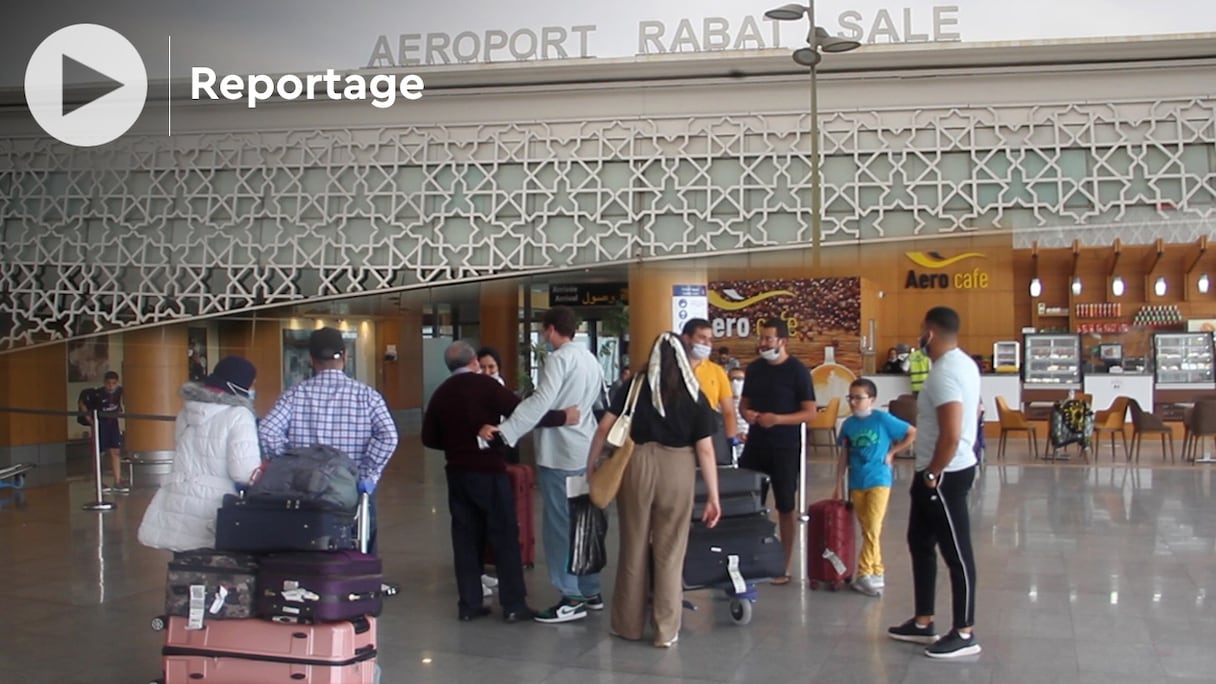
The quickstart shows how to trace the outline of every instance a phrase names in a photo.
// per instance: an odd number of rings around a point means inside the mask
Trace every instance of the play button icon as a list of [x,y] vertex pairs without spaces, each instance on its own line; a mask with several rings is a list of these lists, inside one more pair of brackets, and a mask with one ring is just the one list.
[[[142,112],[147,94],[147,75],[143,61],[134,46],[116,31],[96,24],[77,24],[60,29],[49,36],[36,49],[27,66],[25,77],[26,99],[34,119],[50,135],[67,144],[83,147],[103,145],[116,139],[130,129]],[[81,89],[65,99],[64,87]]]

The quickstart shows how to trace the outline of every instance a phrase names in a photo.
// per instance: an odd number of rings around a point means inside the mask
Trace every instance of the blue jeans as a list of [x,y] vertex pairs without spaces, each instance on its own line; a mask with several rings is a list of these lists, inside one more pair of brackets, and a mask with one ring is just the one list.
[[566,477],[583,475],[585,470],[561,470],[539,466],[539,484],[543,504],[542,540],[550,581],[564,597],[590,597],[601,593],[601,582],[599,574],[583,576],[572,575],[567,571],[570,553],[570,541],[569,537],[570,515],[566,489]]

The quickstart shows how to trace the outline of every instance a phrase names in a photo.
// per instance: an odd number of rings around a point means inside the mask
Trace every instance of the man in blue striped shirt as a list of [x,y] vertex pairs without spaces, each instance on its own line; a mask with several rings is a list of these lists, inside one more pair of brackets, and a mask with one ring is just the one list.
[[[271,460],[293,446],[304,447],[321,444],[340,450],[349,456],[358,467],[360,492],[372,495],[382,474],[398,443],[397,429],[382,395],[373,388],[345,375],[346,352],[344,340],[337,329],[326,327],[312,332],[309,344],[314,375],[285,392],[260,424],[259,434],[263,455]],[[375,553],[376,529],[375,498],[369,495],[371,532],[368,547],[370,553]]]

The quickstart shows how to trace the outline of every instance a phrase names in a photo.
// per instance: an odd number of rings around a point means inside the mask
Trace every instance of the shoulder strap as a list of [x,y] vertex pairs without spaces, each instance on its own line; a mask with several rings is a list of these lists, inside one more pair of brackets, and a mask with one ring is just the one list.
[[641,386],[640,382],[642,378],[640,376],[634,378],[631,383],[629,391],[623,410],[623,415],[632,415],[637,402]]

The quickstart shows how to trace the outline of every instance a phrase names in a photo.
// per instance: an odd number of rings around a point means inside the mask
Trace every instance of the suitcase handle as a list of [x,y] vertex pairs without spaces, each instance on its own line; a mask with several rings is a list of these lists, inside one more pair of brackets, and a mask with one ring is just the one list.
[[356,533],[360,552],[366,554],[368,551],[370,532],[370,495],[366,493],[360,493],[358,508],[356,515],[356,520],[357,524]]
[[377,590],[377,591],[362,592],[356,593],[351,593],[346,596],[346,600],[349,602],[374,599],[381,596],[383,592]]

